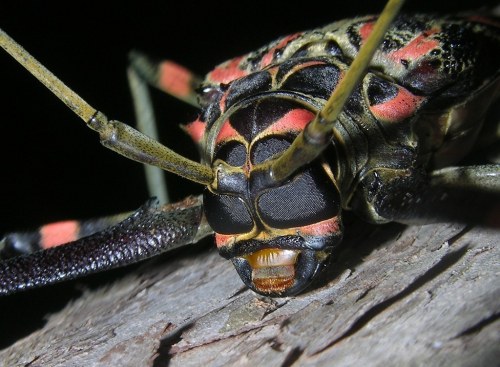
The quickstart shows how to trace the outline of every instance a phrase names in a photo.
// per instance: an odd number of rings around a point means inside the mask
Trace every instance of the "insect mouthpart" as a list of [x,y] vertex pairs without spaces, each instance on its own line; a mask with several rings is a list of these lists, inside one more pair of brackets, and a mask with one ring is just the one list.
[[[328,246],[321,250],[308,248],[306,240],[300,236],[284,236],[268,242],[263,242],[255,240],[241,241],[238,245],[240,254],[233,254],[229,256],[243,282],[252,290],[260,294],[268,296],[291,296],[300,292],[310,284],[323,266],[331,253],[333,246]],[[243,249],[247,249],[244,253],[240,253]],[[288,243],[287,247],[280,244]]]
[[280,293],[289,288],[293,285],[295,277],[295,267],[300,251],[295,250],[263,249],[243,257],[252,269],[252,281],[255,287],[259,292],[266,293]]
[[260,294],[268,296],[277,296],[282,297],[295,295],[305,289],[312,281],[319,272],[328,256],[329,252],[309,250],[287,250],[273,248],[269,249],[263,249],[241,257],[236,257],[232,259],[233,264],[244,283],[251,289]]

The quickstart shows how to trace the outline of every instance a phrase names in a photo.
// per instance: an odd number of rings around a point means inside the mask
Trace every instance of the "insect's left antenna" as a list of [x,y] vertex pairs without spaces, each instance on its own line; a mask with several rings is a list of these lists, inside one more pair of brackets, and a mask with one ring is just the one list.
[[63,102],[91,128],[99,133],[102,145],[130,159],[143,163],[153,165],[193,181],[206,185],[213,181],[214,175],[210,167],[188,159],[176,153],[148,136],[143,134],[129,126],[118,121],[108,120],[106,116],[91,106],[32,56],[26,50],[0,29],[0,45],[15,59]]

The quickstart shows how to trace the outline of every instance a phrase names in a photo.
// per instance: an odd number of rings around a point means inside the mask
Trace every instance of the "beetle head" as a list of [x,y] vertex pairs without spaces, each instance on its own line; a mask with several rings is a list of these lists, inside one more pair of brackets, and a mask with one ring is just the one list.
[[[204,204],[207,220],[216,234],[216,242],[221,255],[231,260],[245,284],[258,293],[275,296],[284,296],[296,294],[305,288],[324,265],[332,249],[342,238],[342,226],[340,216],[340,197],[330,165],[321,158],[299,169],[282,182],[275,182],[269,172],[269,164],[289,147],[298,133],[298,127],[303,127],[314,117],[314,113],[300,104],[270,98],[249,103],[224,119],[216,140],[217,144],[211,161],[215,176],[214,182],[204,190]],[[272,120],[256,134],[248,133],[249,117],[256,115],[271,116]],[[280,110],[276,113],[278,101]]]

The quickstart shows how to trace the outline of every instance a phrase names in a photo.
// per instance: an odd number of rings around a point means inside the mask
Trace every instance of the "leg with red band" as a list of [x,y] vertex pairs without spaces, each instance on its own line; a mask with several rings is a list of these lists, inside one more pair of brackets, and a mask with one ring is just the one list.
[[196,75],[184,67],[170,60],[165,60],[158,62],[154,62],[146,56],[136,51],[130,52],[130,68],[134,70],[141,78],[149,84],[161,90],[170,95],[196,107],[199,107],[196,90],[202,81],[202,78]]
[[130,216],[131,212],[126,213],[81,221],[77,220],[68,220],[46,224],[32,231],[14,232],[6,234],[0,241],[0,258],[4,259],[27,254],[41,250],[59,246],[86,237],[115,225]]

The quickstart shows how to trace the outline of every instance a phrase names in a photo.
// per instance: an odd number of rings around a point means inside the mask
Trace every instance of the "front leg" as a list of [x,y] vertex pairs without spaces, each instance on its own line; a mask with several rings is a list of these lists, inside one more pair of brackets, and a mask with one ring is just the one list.
[[495,164],[477,166],[449,167],[434,171],[428,174],[414,170],[388,170],[380,169],[374,170],[363,180],[352,201],[351,208],[369,220],[378,223],[392,221],[411,224],[450,221],[484,224],[494,226],[500,226],[499,220],[500,204],[500,165]]
[[85,220],[66,220],[45,224],[33,230],[7,233],[0,241],[0,259],[6,259],[27,254],[46,249],[59,246],[89,236],[118,224],[133,214],[133,212],[128,212],[115,215]]
[[81,277],[102,271],[134,263],[187,244],[193,243],[213,232],[203,217],[201,197],[190,197],[179,203],[158,207],[150,201],[123,221],[108,229],[70,243],[27,255],[16,257],[0,262],[0,295],[5,295],[19,291],[52,284],[62,281]]

